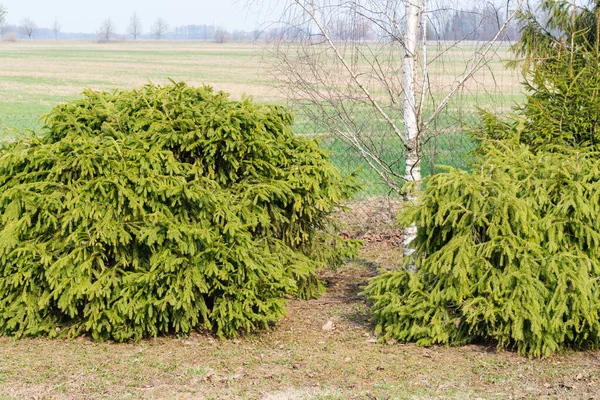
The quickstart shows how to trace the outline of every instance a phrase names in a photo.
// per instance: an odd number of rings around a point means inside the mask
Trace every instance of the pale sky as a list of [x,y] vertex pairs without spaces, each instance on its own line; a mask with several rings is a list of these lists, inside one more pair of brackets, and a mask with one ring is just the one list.
[[222,26],[228,29],[242,29],[250,31],[268,20],[273,13],[269,11],[271,1],[264,1],[261,11],[255,7],[250,11],[245,7],[246,1],[240,0],[79,0],[0,0],[8,10],[7,23],[18,25],[22,19],[29,18],[35,22],[37,26],[51,28],[56,17],[62,27],[62,32],[76,32],[93,33],[97,31],[102,21],[110,17],[115,24],[118,33],[125,33],[131,16],[136,11],[142,22],[143,29],[146,33],[158,17],[163,17],[171,27],[192,24],[202,25],[202,24]]

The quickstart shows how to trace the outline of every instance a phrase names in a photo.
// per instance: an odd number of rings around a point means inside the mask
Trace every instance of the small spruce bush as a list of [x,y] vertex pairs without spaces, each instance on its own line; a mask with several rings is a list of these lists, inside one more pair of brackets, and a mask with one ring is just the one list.
[[405,270],[385,272],[370,281],[365,293],[374,301],[374,316],[377,331],[385,337],[426,345],[439,344],[462,344],[477,341],[495,341],[500,348],[515,348],[519,353],[539,357],[566,349],[598,348],[600,344],[600,100],[600,3],[594,2],[587,8],[574,6],[569,1],[543,0],[540,7],[548,17],[544,26],[533,13],[522,13],[523,39],[517,44],[516,51],[525,58],[524,75],[527,100],[507,119],[484,113],[480,129],[475,132],[480,142],[471,171],[452,170],[427,178],[418,203],[404,210],[400,217],[401,225],[418,224],[414,258],[416,272]]
[[358,243],[338,238],[331,213],[354,191],[353,177],[342,178],[316,141],[293,136],[291,114],[283,107],[254,104],[251,100],[231,101],[226,93],[174,83],[165,87],[148,85],[139,90],[106,92],[85,91],[81,99],[57,106],[46,118],[41,136],[24,137],[0,150],[0,335],[70,337],[86,333],[94,338],[122,341],[163,334],[208,330],[223,338],[270,326],[284,316],[288,296],[307,298],[321,294],[322,286],[315,272],[326,265],[333,265],[354,254]]
[[451,169],[430,178],[418,204],[401,213],[403,227],[416,220],[419,230],[413,244],[416,252],[416,273],[405,270],[385,272],[370,281],[366,291],[374,302],[374,315],[377,331],[385,338],[416,342],[421,345],[446,344],[457,345],[480,341],[496,341],[499,347],[516,348],[520,353],[535,356],[547,355],[565,348],[597,348],[600,343],[600,165],[597,152],[533,152],[524,144],[498,141],[485,144],[476,167],[470,172]]

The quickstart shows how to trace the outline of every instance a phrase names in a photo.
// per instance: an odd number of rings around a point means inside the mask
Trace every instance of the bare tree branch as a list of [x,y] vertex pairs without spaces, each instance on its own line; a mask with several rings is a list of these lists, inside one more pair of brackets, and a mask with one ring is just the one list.
[[314,9],[310,10],[299,0],[294,0],[310,17],[325,39],[327,43],[333,51],[335,55],[347,71],[353,80],[366,96],[377,111],[386,121],[402,141],[407,150],[410,146],[404,137],[402,132],[381,107],[369,91],[361,82],[357,74],[352,69],[341,54],[336,46],[331,39],[328,33],[324,28],[314,13]]
[[[439,120],[442,112],[446,113],[452,98],[469,94],[473,85],[488,90],[478,79],[479,72],[496,53],[499,41],[507,36],[502,32],[512,25],[513,14],[501,14],[500,7],[482,2],[478,7],[464,8],[458,0],[453,0],[457,6],[453,9],[448,1],[424,0],[291,0],[285,3],[285,14],[280,25],[270,30],[268,35],[273,53],[275,85],[293,105],[301,109],[304,116],[324,130],[340,138],[357,152],[386,185],[399,193],[406,180],[420,180],[420,164],[425,155],[432,164],[436,149],[427,148],[437,143],[437,135],[458,131],[449,118]],[[413,50],[407,38],[407,13],[404,7],[413,5],[417,11],[417,28],[413,29],[419,37]],[[461,61],[455,56],[474,46],[476,51],[466,54],[464,71],[456,63],[446,67],[446,60]],[[416,123],[407,123],[406,116],[416,115]],[[451,110],[458,118],[463,110]],[[416,125],[409,134],[406,125]],[[414,62],[406,64],[406,58],[414,57]],[[464,40],[474,40],[470,44],[463,46]]]
[[52,26],[52,30],[54,34],[55,38],[55,40],[58,40],[59,35],[61,31],[62,27],[58,20],[58,18],[55,18],[55,19]]
[[487,44],[481,52],[476,52],[470,62],[471,65],[463,75],[458,79],[444,99],[438,105],[435,110],[423,124],[424,129],[431,124],[463,85],[469,79],[482,67],[490,50],[492,49],[506,28],[514,18],[518,12],[524,0],[519,0],[516,8],[511,12],[494,37]]
[[141,20],[136,11],[132,16],[131,16],[127,31],[133,38],[133,40],[137,40],[138,38],[142,33],[142,25]]
[[8,10],[7,9],[4,5],[0,3],[0,34],[3,36],[5,32],[6,26],[6,15],[8,14]]
[[107,18],[102,22],[98,32],[99,39],[102,41],[108,41],[112,39],[115,34],[115,26],[111,18]]
[[34,21],[29,18],[24,18],[21,22],[21,28],[23,32],[28,38],[29,39],[31,39],[34,33],[37,28],[37,26]]
[[165,34],[168,30],[169,26],[163,17],[159,17],[152,26],[151,31],[157,40],[161,40],[161,39]]

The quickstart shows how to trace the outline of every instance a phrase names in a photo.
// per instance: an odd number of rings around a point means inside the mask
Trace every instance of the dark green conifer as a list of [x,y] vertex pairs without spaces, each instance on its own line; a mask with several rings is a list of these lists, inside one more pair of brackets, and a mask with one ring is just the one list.
[[282,107],[255,104],[251,100],[231,101],[224,92],[215,93],[210,87],[194,88],[178,83],[163,87],[148,85],[139,90],[108,93],[85,91],[83,98],[58,106],[46,117],[42,135],[22,138],[0,152],[0,334],[22,336],[73,336],[86,333],[97,339],[125,340],[204,329],[229,338],[239,332],[266,328],[284,315],[287,296],[306,298],[320,294],[322,287],[316,275],[317,269],[354,253],[357,244],[337,238],[331,216],[334,209],[353,192],[352,180],[343,179],[316,141],[295,137],[291,130],[292,116]]

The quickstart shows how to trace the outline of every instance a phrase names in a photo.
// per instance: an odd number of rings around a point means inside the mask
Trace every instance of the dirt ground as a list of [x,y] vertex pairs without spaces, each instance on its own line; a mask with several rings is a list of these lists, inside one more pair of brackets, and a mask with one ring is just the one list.
[[394,257],[380,257],[393,250],[396,241],[378,237],[368,241],[359,259],[349,262],[337,271],[323,273],[328,292],[319,299],[310,301],[290,301],[288,317],[270,331],[256,333],[237,340],[221,341],[208,335],[196,334],[189,337],[160,338],[127,344],[97,343],[85,338],[75,340],[19,339],[0,338],[0,399],[259,399],[271,400],[294,399],[449,399],[566,398],[587,399],[600,398],[600,352],[577,352],[538,360],[524,358],[510,352],[496,350],[493,345],[424,348],[411,344],[377,343],[370,320],[369,305],[360,293],[361,288],[379,267],[394,268]]

